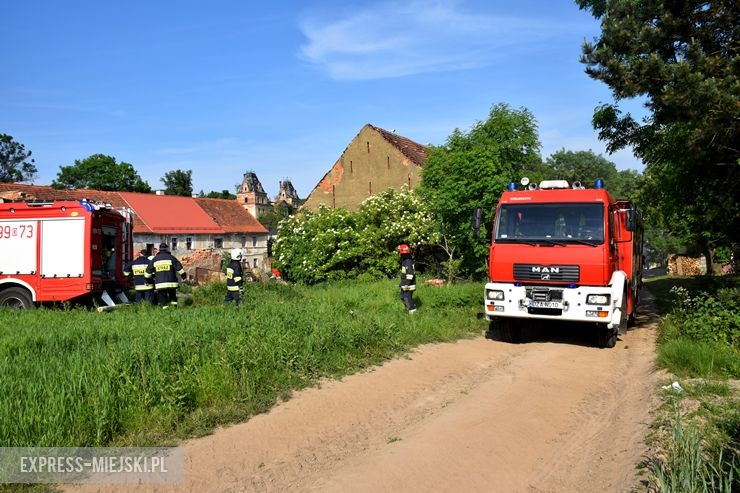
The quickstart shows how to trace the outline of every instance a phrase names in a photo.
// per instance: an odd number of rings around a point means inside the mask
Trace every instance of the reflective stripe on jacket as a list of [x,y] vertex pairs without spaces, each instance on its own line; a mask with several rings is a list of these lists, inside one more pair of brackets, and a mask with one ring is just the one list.
[[150,260],[145,273],[147,278],[154,278],[154,284],[156,289],[161,289],[176,288],[179,286],[177,275],[184,276],[185,272],[179,260],[166,251],[161,251]]
[[231,260],[226,269],[227,289],[229,291],[239,291],[243,283],[243,269],[241,263],[237,260]]
[[416,287],[416,279],[414,271],[414,264],[412,258],[408,257],[409,258],[403,258],[401,262],[400,283],[400,289],[403,291],[414,291]]
[[126,276],[133,276],[134,286],[136,291],[144,291],[153,290],[154,286],[151,280],[146,277],[146,272],[149,262],[148,257],[140,256],[126,265],[123,270],[123,274]]

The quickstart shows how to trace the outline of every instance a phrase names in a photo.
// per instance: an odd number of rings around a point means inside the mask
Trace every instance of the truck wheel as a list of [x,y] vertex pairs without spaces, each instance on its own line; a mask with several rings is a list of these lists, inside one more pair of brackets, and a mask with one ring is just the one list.
[[633,301],[633,308],[632,313],[629,314],[627,322],[627,328],[632,327],[636,325],[637,307],[639,300],[637,296],[636,295]]
[[0,307],[3,307],[17,309],[29,309],[34,308],[34,306],[31,295],[26,289],[18,287],[12,287],[0,291]]
[[598,328],[597,333],[597,343],[600,348],[611,348],[615,347],[617,339],[618,330],[610,328],[605,324]]
[[636,321],[637,311],[635,307],[632,312],[629,316],[627,322],[627,327],[633,327],[636,325]]
[[628,308],[628,304],[627,297],[631,295],[627,291],[624,295],[622,299],[621,312],[620,321],[618,329],[618,334],[623,334],[626,332],[629,325],[629,316],[627,312]]
[[506,318],[502,318],[498,320],[499,327],[502,341],[510,343],[519,343],[521,340],[521,325],[517,323],[517,321]]

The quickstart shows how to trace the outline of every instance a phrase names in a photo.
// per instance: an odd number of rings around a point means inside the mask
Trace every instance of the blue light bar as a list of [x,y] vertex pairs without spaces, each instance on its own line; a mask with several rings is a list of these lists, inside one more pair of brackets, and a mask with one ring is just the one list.
[[507,185],[507,189],[510,191],[516,191],[517,186],[516,183],[512,181]]
[[577,287],[576,284],[572,283],[569,283],[567,286],[567,288],[573,289]]
[[595,182],[594,186],[596,189],[600,189],[604,188],[604,181],[601,179],[597,179]]

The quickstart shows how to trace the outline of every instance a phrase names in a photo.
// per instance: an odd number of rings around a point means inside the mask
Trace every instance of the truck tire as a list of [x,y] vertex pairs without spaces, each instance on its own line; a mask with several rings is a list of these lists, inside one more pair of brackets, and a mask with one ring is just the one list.
[[603,324],[598,327],[597,332],[597,343],[598,347],[603,348],[611,348],[615,347],[617,339],[618,331],[619,330],[610,328],[605,324]]
[[518,321],[507,318],[501,318],[497,320],[500,331],[501,339],[504,342],[515,344],[521,342],[521,338],[522,328]]
[[629,325],[629,316],[627,312],[628,308],[628,302],[627,300],[631,293],[627,292],[623,295],[622,300],[621,311],[620,322],[617,333],[620,335],[626,333],[627,329]]
[[632,304],[633,308],[632,312],[629,314],[627,322],[627,327],[634,327],[636,324],[637,308],[639,301],[639,297],[635,296]]
[[0,307],[16,309],[32,309],[34,306],[31,295],[26,289],[18,287],[11,287],[0,291]]

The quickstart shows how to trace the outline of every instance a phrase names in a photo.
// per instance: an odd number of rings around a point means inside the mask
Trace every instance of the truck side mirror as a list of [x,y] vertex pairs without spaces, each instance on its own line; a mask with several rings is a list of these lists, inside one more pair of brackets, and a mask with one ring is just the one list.
[[474,235],[476,239],[480,239],[480,230],[482,222],[482,209],[478,206],[474,211],[473,218],[472,223],[473,221],[473,227]]
[[625,226],[627,231],[634,231],[635,229],[635,213],[634,209],[628,209],[626,212],[626,224]]

